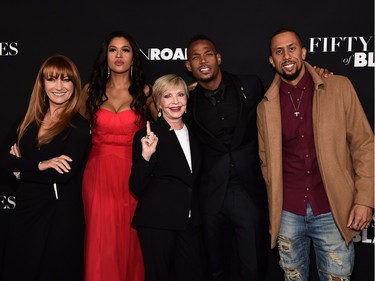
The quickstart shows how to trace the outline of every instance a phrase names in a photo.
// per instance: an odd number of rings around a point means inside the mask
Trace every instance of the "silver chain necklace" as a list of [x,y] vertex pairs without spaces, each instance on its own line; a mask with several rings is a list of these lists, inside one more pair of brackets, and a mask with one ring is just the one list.
[[304,90],[302,90],[302,93],[301,93],[297,107],[296,107],[293,99],[290,93],[289,94],[290,99],[292,103],[294,109],[294,113],[292,113],[296,116],[294,117],[298,117],[300,113],[299,109],[302,99],[302,98],[304,94]]

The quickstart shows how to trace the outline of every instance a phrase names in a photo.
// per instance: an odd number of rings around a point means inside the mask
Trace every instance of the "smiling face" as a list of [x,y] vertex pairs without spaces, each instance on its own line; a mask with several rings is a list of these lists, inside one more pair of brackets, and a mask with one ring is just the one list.
[[129,70],[132,64],[133,56],[133,50],[130,43],[126,38],[122,37],[115,37],[109,42],[107,53],[107,57],[108,65],[112,72],[117,73],[123,73]]
[[44,85],[44,89],[49,99],[49,106],[51,109],[61,107],[66,105],[73,93],[74,89],[74,85],[71,79],[65,74],[58,75],[48,74],[43,81]]
[[185,93],[185,89],[182,84],[171,88],[164,92],[160,96],[160,109],[162,113],[165,120],[169,123],[181,120],[182,116],[186,110],[187,100],[187,94]]
[[303,62],[306,57],[306,49],[302,47],[301,43],[298,38],[294,32],[287,31],[287,32],[280,33],[274,36],[271,40],[270,49],[271,47],[271,55],[269,58],[269,62],[271,63],[275,70],[281,77],[286,82],[294,85],[297,84],[302,77],[305,71]]
[[197,82],[201,84],[206,88],[210,89],[211,87],[207,86],[207,84],[213,84],[213,88],[217,87],[221,80],[221,73],[220,68],[221,60],[221,56],[216,50],[214,45],[208,40],[203,39],[195,41],[189,45],[187,53],[188,59],[185,63],[187,70],[192,73]]

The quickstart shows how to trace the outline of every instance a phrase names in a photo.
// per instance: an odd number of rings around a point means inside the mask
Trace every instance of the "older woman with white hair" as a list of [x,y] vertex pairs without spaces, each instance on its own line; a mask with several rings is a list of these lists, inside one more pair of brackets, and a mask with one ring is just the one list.
[[152,124],[148,122],[145,128],[136,133],[133,143],[133,163],[130,181],[130,189],[137,196],[138,204],[133,219],[133,223],[137,228],[144,257],[146,281],[191,280],[205,280],[203,272],[203,257],[200,240],[200,224],[197,197],[197,187],[196,182],[200,164],[200,155],[198,145],[192,133],[187,127],[183,120],[183,116],[186,111],[188,92],[186,84],[182,78],[173,74],[167,74],[156,80],[153,86],[153,97],[159,112],[156,122]]

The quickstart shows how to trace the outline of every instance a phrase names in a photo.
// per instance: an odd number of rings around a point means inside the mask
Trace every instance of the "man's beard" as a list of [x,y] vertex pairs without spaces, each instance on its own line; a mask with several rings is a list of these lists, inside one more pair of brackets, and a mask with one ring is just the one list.
[[218,77],[220,70],[219,71],[215,71],[213,72],[208,76],[204,76],[204,75],[199,77],[195,77],[196,80],[204,83],[208,83],[214,81]]
[[208,76],[204,76],[196,77],[194,78],[198,81],[204,82],[202,83],[207,83],[212,81],[215,80],[215,76],[216,75],[212,74]]
[[214,80],[214,76],[211,75],[211,76],[198,79],[196,80],[203,82],[210,82]]
[[283,78],[288,81],[292,81],[296,79],[299,75],[301,71],[302,67],[301,67],[297,69],[296,70],[295,72],[291,74],[287,74],[284,70],[280,71],[276,70],[277,73]]

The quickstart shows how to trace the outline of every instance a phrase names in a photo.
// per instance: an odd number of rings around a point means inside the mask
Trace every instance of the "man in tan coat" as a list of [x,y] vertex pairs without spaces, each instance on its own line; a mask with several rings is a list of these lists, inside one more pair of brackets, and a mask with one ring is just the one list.
[[280,264],[285,273],[285,280],[308,280],[310,242],[313,242],[317,256],[317,266],[321,280],[348,280],[353,270],[354,258],[354,249],[352,238],[371,223],[374,204],[374,160],[373,133],[352,84],[345,76],[331,75],[323,80],[305,60],[307,50],[303,48],[299,35],[293,30],[283,29],[276,32],[271,38],[269,60],[276,72],[275,78],[257,109],[257,118],[260,156],[262,163],[262,172],[267,186],[270,220],[271,247],[279,246]]

